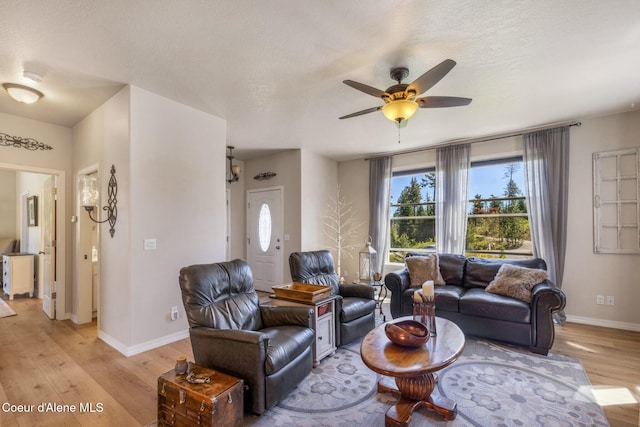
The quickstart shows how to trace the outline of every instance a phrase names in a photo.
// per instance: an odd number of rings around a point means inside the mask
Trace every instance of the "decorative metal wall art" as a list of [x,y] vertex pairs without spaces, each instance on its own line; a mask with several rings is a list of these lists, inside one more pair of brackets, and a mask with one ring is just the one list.
[[24,148],[31,151],[44,150],[52,150],[53,147],[38,141],[32,138],[24,138],[16,136],[11,136],[4,133],[0,133],[0,146],[6,146],[18,148]]
[[274,172],[269,172],[264,172],[260,173],[253,177],[254,180],[262,181],[264,180],[268,180],[276,176],[277,174]]

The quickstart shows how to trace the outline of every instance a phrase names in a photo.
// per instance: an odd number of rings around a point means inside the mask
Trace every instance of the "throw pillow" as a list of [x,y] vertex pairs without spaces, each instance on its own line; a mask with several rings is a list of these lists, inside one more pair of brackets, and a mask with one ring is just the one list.
[[409,273],[411,287],[421,287],[424,282],[428,280],[433,280],[435,285],[444,285],[445,283],[439,269],[439,262],[437,254],[426,254],[423,256],[413,256],[409,257],[405,260]]
[[545,270],[522,267],[505,263],[500,268],[493,281],[486,287],[486,291],[492,293],[506,296],[518,299],[528,303],[531,301],[531,291],[534,286],[547,278],[549,274]]

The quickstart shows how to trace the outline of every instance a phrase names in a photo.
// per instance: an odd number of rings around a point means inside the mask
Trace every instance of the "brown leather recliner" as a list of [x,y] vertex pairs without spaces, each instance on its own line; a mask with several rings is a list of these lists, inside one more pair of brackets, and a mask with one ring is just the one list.
[[312,344],[315,332],[311,329],[312,309],[302,307],[267,307],[259,305],[259,299],[254,289],[251,269],[245,261],[237,259],[229,262],[188,266],[181,269],[179,279],[183,302],[190,327],[190,337],[196,363],[243,379],[248,389],[245,393],[245,409],[260,414],[275,405],[312,371]]
[[336,342],[338,346],[351,342],[363,336],[375,327],[375,311],[376,305],[373,286],[362,284],[339,284],[339,278],[335,272],[332,254],[327,250],[304,252],[295,252],[290,255],[289,262],[292,281],[297,282],[333,286],[333,294],[338,296],[336,300]]

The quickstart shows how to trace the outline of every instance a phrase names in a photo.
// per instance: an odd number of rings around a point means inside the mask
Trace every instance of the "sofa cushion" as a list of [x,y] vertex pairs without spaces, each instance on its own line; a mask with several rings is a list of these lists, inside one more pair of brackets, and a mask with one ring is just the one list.
[[352,321],[371,313],[375,310],[376,303],[375,300],[363,298],[351,297],[344,297],[342,303],[342,309],[340,315],[340,321],[343,323]]
[[445,285],[436,287],[434,291],[435,295],[435,300],[436,310],[455,312],[459,312],[459,299],[465,293],[465,288],[459,286]]
[[447,285],[451,285],[462,286],[463,280],[467,258],[463,255],[451,254],[439,254],[439,269],[442,276]]
[[437,285],[444,285],[445,282],[440,273],[439,267],[438,256],[437,254],[426,254],[419,256],[412,256],[405,259],[406,264],[409,272],[411,287],[421,287],[425,281],[432,280]]
[[490,259],[470,257],[467,261],[463,285],[468,288],[479,287],[485,288],[495,277],[503,264],[507,264],[536,269],[546,270],[546,265],[545,261],[539,258],[521,259]]
[[522,323],[530,323],[531,316],[530,305],[522,301],[512,298],[486,292],[484,289],[475,288],[466,290],[459,300],[459,313],[466,315]]
[[548,277],[548,273],[544,270],[534,269],[507,264],[503,264],[500,268],[494,280],[485,288],[487,292],[519,299],[528,303],[531,301],[531,290],[537,284],[542,282]]

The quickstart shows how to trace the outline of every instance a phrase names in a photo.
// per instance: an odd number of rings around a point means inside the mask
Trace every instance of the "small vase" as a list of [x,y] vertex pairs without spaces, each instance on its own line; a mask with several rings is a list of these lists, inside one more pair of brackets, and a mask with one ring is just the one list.
[[188,363],[185,356],[181,356],[176,359],[175,369],[174,367],[174,369],[176,374],[179,375],[186,374],[188,369]]

